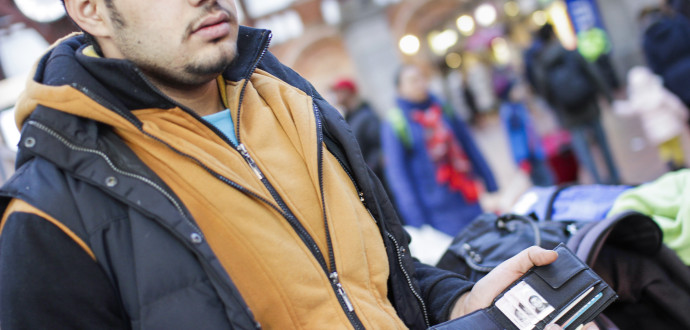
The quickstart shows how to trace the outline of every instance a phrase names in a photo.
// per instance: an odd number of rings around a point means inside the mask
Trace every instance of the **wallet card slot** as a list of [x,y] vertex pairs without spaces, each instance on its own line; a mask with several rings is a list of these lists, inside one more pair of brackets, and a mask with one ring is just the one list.
[[591,321],[598,315],[616,299],[617,295],[609,287],[605,287],[600,292],[603,296],[585,312],[574,320],[565,330],[573,330],[577,328],[580,324],[585,324]]
[[588,304],[591,299],[602,292],[601,286],[598,286],[581,298],[583,298],[578,303],[572,306],[568,305],[567,307],[567,311],[564,313],[562,312],[566,309],[562,309],[560,314],[554,318],[555,323],[561,325],[561,326],[574,315],[579,312],[581,308]]

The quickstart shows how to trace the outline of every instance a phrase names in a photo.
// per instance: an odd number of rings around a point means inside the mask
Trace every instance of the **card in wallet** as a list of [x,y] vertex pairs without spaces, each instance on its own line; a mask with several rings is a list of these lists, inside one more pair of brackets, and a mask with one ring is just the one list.
[[559,255],[556,261],[549,265],[533,267],[496,298],[490,307],[476,311],[466,316],[431,327],[430,329],[442,330],[457,329],[501,329],[522,330],[543,329],[552,322],[567,330],[571,330],[592,320],[617,298],[616,293],[593,271],[570,251],[562,242],[554,249]]

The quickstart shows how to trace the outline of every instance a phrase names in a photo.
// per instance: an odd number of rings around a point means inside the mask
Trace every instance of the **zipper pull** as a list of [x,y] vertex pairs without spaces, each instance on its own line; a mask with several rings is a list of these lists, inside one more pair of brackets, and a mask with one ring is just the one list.
[[245,159],[248,164],[255,173],[261,181],[264,177],[261,171],[256,164],[249,154],[244,144],[238,144],[237,149],[240,153]]
[[334,272],[329,275],[329,277],[334,285],[336,286],[338,294],[341,296],[345,303],[347,307],[349,312],[353,312],[354,308],[349,298],[341,284],[339,280],[339,276],[337,272]]

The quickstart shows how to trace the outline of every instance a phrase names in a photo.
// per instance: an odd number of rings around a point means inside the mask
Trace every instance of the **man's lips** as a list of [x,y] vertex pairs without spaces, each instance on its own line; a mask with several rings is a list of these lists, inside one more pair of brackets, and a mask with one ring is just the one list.
[[223,11],[220,11],[207,17],[202,20],[195,25],[192,31],[192,35],[199,36],[203,38],[215,39],[224,36],[230,32],[230,16]]

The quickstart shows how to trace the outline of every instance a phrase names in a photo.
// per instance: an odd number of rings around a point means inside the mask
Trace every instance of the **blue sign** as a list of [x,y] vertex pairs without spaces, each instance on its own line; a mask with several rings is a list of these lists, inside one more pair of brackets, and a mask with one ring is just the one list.
[[576,34],[595,28],[604,29],[603,23],[597,6],[594,0],[566,0],[565,2],[575,30]]
[[610,44],[609,39],[604,27],[602,19],[597,6],[594,0],[567,0],[565,1],[578,41],[578,50],[588,61],[596,61],[601,55],[610,51]]

